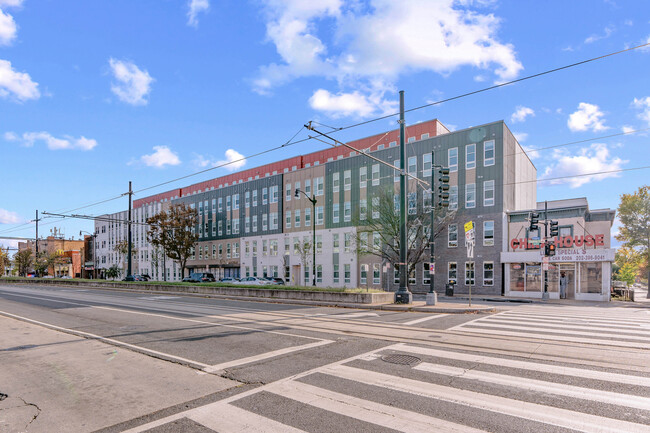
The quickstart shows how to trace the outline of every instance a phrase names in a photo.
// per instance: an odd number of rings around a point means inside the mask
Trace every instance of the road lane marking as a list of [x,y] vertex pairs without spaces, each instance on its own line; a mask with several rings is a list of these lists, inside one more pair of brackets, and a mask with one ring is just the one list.
[[295,352],[309,349],[333,343],[333,340],[323,340],[299,346],[294,346],[268,352],[257,355],[239,359],[211,366],[204,368],[204,371],[208,373],[214,373],[232,367],[251,363]]
[[[513,329],[549,330],[551,332],[557,332],[581,335],[598,335],[602,337],[610,336],[609,334],[589,333],[576,332],[580,330],[607,331],[611,333],[616,333],[628,335],[633,334],[643,335],[650,338],[650,332],[639,329],[639,327],[632,328],[615,326],[615,325],[607,327],[601,326],[569,323],[545,322],[544,323],[530,322],[526,320],[518,320],[514,323],[522,325],[520,326],[515,326],[512,320],[506,319],[496,318],[494,319],[486,319],[482,322],[480,322],[480,326],[486,326]],[[474,326],[479,326],[478,322],[471,325]],[[615,337],[620,335],[612,334],[611,336]]]
[[244,432],[249,433],[307,433],[302,430],[290,426],[229,404],[221,404],[210,408],[206,406],[198,408],[193,412],[189,418],[203,425],[220,433],[240,433]]
[[488,356],[482,355],[439,350],[437,349],[406,345],[400,343],[391,347],[391,349],[410,353],[455,360],[476,363],[495,365],[503,367],[555,374],[573,377],[577,377],[615,383],[619,383],[642,386],[650,388],[650,377],[643,377],[639,376],[622,374],[613,372],[607,372],[556,365]]
[[608,404],[612,404],[639,409],[646,411],[650,408],[650,398],[581,387],[571,385],[521,377],[508,376],[503,374],[466,369],[429,363],[422,363],[413,367],[413,369],[443,375],[473,380],[538,392],[558,395]]
[[336,377],[383,388],[462,405],[529,420],[589,433],[617,433],[650,432],[650,425],[645,425],[578,412],[560,408],[487,394],[435,384],[347,366],[340,365],[323,369],[323,373]]
[[479,433],[484,431],[404,409],[354,397],[296,381],[271,384],[265,391],[331,412],[398,431],[406,431],[416,433],[428,433],[432,432],[447,433]]
[[[453,331],[458,329],[465,325],[484,319],[484,317],[478,317],[478,318],[471,320],[455,326],[448,329],[449,331]],[[504,314],[504,312],[502,312],[500,313],[493,314],[492,316],[489,317],[495,316],[498,316],[502,314]]]
[[100,341],[116,346],[133,349],[138,352],[153,355],[156,357],[168,358],[201,368],[206,368],[210,366],[200,362],[154,350],[108,338],[94,334],[62,327],[55,325],[12,314],[4,311],[0,311],[0,314],[9,317],[48,328],[64,332],[70,334]]
[[445,317],[449,315],[447,314],[436,314],[438,315],[434,315],[427,317],[425,317],[410,321],[406,322],[403,322],[402,325],[412,325],[426,321],[430,320]]

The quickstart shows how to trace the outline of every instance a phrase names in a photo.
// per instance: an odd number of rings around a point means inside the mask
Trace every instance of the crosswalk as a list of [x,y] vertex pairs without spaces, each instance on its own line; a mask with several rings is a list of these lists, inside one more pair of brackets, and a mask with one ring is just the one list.
[[576,431],[594,433],[650,432],[650,374],[627,370],[588,366],[561,360],[535,359],[495,353],[399,343],[327,365],[238,394],[223,400],[176,414],[126,431],[133,433],[161,430],[180,420],[190,420],[207,429],[223,433],[246,432],[323,432],[327,431],[384,432],[557,432]]
[[600,344],[620,347],[650,349],[650,314],[646,314],[646,310],[630,308],[608,308],[597,311],[591,309],[587,312],[580,308],[546,308],[537,306],[507,311],[473,320],[450,328],[451,331],[461,331],[477,334],[489,334],[513,337],[523,337],[566,342]]

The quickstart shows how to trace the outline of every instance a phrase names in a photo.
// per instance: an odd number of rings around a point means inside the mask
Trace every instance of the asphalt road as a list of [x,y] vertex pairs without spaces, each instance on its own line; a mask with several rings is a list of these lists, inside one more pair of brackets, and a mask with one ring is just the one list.
[[66,432],[200,432],[279,431],[337,432],[430,431],[560,432],[571,431],[650,431],[650,309],[607,306],[522,304],[500,306],[498,314],[462,315],[340,309],[193,297],[22,285],[0,285],[0,432]]

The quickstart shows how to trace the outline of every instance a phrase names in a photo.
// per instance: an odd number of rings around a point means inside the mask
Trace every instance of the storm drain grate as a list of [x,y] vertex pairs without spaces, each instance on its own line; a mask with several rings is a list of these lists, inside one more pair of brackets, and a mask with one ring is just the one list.
[[382,356],[382,360],[389,363],[403,365],[415,365],[421,362],[421,359],[414,356],[409,355],[397,354],[391,354],[389,355]]

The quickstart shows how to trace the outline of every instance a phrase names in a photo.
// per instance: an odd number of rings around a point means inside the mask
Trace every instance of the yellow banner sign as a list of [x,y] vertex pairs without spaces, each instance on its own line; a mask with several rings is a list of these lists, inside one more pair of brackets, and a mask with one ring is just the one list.
[[464,224],[465,233],[466,232],[467,232],[473,229],[474,229],[474,225],[473,221],[471,221],[469,222]]

